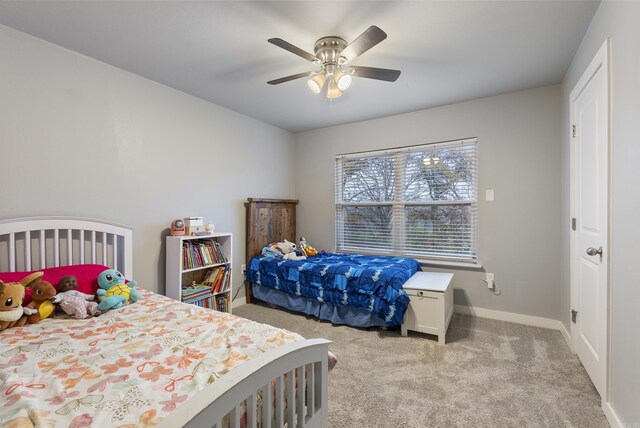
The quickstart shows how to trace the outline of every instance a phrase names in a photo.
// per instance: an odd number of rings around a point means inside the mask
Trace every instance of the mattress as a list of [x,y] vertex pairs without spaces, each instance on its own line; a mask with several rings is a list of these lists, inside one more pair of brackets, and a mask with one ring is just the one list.
[[38,324],[0,331],[2,347],[0,351],[0,425],[18,427],[45,426],[49,427],[116,426],[153,426],[208,385],[257,355],[284,344],[302,340],[300,335],[231,315],[188,305],[142,289],[143,297],[138,302],[87,320],[64,318],[45,319]]
[[[410,300],[401,286],[420,268],[417,261],[409,258],[327,253],[298,261],[279,259],[263,256],[256,256],[250,261],[247,276],[248,280],[257,285],[258,293],[270,302],[296,310],[300,307],[309,309],[301,311],[308,313],[332,313],[331,317],[352,325],[348,317],[335,316],[344,308],[353,308],[359,320],[363,314],[372,314],[372,325],[397,326],[401,324]],[[321,319],[331,319],[326,316],[318,315]],[[360,327],[368,325],[355,324]]]

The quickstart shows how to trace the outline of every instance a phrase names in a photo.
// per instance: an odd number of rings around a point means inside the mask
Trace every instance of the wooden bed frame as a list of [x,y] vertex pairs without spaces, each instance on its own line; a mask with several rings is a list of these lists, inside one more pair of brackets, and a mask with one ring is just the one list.
[[[246,234],[247,238],[246,259],[247,266],[252,258],[257,255],[261,254],[262,248],[269,243],[281,241],[286,239],[292,242],[297,242],[296,227],[296,207],[299,201],[292,199],[277,199],[247,198],[247,208],[247,230]],[[247,280],[246,287],[246,299],[247,303],[253,303],[252,285]]]
[[[240,428],[241,406],[245,402],[247,411],[247,427],[256,428],[259,419],[264,427],[282,427],[288,420],[287,427],[328,427],[328,341],[323,339],[313,339],[288,344],[266,352],[250,360],[207,387],[170,414],[157,426],[174,428],[180,426],[222,428],[222,418],[229,414],[229,427]],[[133,228],[100,220],[72,217],[31,217],[6,220],[0,220],[0,271],[31,271],[44,268],[87,263],[100,263],[120,270],[125,276],[132,277],[132,246]],[[264,404],[275,401],[275,406],[263,405],[261,414],[257,416],[257,395],[260,390]]]

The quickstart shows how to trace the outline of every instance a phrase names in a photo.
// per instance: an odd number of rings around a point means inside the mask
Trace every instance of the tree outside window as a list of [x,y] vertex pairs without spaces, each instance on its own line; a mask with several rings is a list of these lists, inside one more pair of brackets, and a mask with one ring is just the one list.
[[475,228],[477,188],[477,139],[405,148],[383,152],[341,156],[336,158],[336,226],[338,251],[405,255],[418,257],[472,260],[476,259],[475,242]]

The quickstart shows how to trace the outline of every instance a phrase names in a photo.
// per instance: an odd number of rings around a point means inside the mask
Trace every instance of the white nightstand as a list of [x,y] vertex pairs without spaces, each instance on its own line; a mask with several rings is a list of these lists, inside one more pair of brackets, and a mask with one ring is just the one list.
[[450,285],[454,273],[416,272],[403,286],[411,301],[405,315],[401,330],[402,336],[407,336],[409,330],[436,335],[440,344],[445,344],[445,335],[453,313],[453,289]]

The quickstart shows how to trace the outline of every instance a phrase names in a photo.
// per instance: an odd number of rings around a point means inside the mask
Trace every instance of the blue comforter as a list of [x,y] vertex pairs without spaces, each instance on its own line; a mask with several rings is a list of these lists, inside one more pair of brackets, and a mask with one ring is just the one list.
[[304,260],[296,261],[257,256],[250,260],[247,279],[253,283],[322,302],[330,302],[336,305],[345,305],[364,309],[385,320],[388,326],[396,326],[401,324],[410,299],[401,286],[420,268],[418,262],[409,258],[327,253]]

